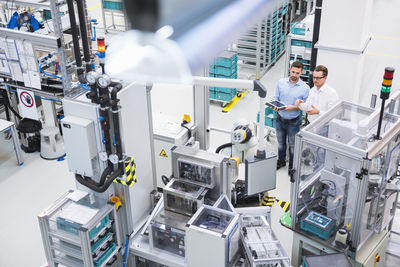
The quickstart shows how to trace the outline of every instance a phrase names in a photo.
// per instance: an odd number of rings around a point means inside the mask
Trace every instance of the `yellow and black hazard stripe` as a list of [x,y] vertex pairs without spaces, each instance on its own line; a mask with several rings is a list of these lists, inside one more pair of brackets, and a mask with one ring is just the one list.
[[262,202],[262,206],[265,206],[272,207],[276,199],[277,198],[269,195],[268,195],[265,197],[264,198]]
[[126,180],[124,180],[117,178],[114,181],[114,182],[119,183],[126,186],[130,186],[131,187],[136,181],[135,165],[134,160],[132,157],[129,157],[124,160],[125,175],[124,175],[126,178]]
[[280,206],[281,206],[285,213],[288,209],[289,211],[290,206],[290,203],[288,202],[276,199],[276,200]]
[[261,206],[265,206],[272,207],[274,203],[274,202],[278,202],[278,203],[280,206],[284,211],[285,212],[289,210],[290,208],[290,203],[285,201],[280,200],[273,196],[269,195],[267,195],[263,200],[261,204]]

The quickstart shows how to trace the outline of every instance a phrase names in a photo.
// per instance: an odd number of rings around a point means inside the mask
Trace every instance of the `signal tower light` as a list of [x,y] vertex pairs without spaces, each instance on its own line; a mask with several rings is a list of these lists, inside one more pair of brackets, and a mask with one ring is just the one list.
[[380,98],[385,100],[389,98],[391,86],[392,86],[392,82],[394,74],[394,68],[390,67],[386,67],[385,70],[385,74],[384,74],[382,86],[381,91]]

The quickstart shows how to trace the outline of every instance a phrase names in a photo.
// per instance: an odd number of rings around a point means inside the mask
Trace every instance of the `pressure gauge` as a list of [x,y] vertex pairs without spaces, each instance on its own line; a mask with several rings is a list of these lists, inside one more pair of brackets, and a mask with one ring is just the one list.
[[117,164],[119,160],[117,155],[116,154],[112,154],[109,156],[109,160],[114,164]]
[[107,161],[108,157],[107,156],[107,152],[100,152],[99,155],[100,160],[105,161]]
[[110,84],[111,80],[110,82],[110,77],[107,75],[104,74],[102,75],[98,78],[97,83],[99,86],[99,87],[103,88],[107,88]]
[[91,71],[87,73],[86,76],[86,80],[90,85],[94,85],[96,82],[97,74],[95,73],[97,72]]

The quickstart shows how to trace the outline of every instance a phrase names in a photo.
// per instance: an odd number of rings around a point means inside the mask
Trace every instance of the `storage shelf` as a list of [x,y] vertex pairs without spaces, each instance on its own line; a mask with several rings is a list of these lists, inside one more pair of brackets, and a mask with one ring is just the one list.
[[83,261],[78,260],[68,256],[56,256],[54,260],[58,263],[64,265],[68,267],[84,267]]
[[[262,19],[257,32],[257,27],[253,27],[245,34],[240,37],[237,42],[238,59],[244,61],[239,65],[244,67],[257,70],[258,69],[263,72],[273,64],[285,50],[286,29],[287,17],[284,18],[281,14],[287,6],[286,0],[275,12],[266,18]],[[260,43],[257,43],[257,39],[259,39]],[[260,64],[257,69],[256,64]],[[257,49],[257,45],[259,45],[259,49]]]
[[80,246],[80,241],[78,237],[76,235],[76,237],[68,233],[64,232],[60,230],[56,230],[54,231],[50,231],[49,234],[52,238],[53,237],[57,238],[61,240],[77,246]]
[[64,253],[73,257],[79,259],[83,261],[82,251],[81,251],[80,247],[76,246],[73,246],[65,242],[64,244],[60,242],[54,242],[53,247],[52,245],[53,249],[54,249],[60,252]]

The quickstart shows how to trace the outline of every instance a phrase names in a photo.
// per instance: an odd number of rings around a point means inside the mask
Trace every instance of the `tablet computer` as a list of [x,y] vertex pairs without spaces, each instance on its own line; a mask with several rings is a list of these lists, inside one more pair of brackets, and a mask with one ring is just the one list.
[[280,111],[280,110],[284,110],[286,107],[286,105],[282,103],[277,100],[272,100],[268,102],[266,102],[266,105],[274,109],[276,108],[277,109]]

